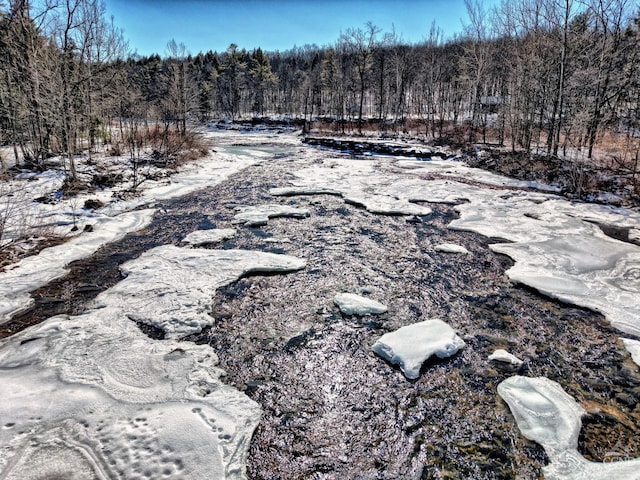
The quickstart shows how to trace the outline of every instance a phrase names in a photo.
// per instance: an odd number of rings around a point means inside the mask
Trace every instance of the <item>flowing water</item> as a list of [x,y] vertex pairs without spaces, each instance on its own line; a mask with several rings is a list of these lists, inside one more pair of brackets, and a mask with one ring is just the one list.
[[[614,330],[596,313],[549,300],[532,291],[511,285],[504,273],[512,261],[488,250],[489,240],[476,234],[450,231],[446,225],[457,216],[450,205],[429,205],[434,213],[424,217],[375,215],[334,195],[315,195],[275,198],[268,194],[269,188],[287,186],[291,172],[313,161],[306,146],[273,149],[265,145],[235,145],[239,154],[251,154],[252,150],[271,156],[214,187],[160,205],[151,226],[105,247],[92,257],[72,264],[69,275],[35,292],[36,307],[3,327],[3,336],[58,313],[78,313],[94,296],[120,280],[118,265],[152,247],[169,243],[176,244],[193,229],[233,227],[234,206],[284,202],[311,211],[306,219],[277,218],[260,228],[239,227],[235,238],[211,248],[242,248],[290,254],[307,260],[307,269],[286,275],[249,276],[218,290],[212,301],[213,327],[187,340],[210,344],[218,354],[228,381],[261,405],[264,413],[250,446],[248,477],[254,479],[486,479],[539,478],[546,459],[542,448],[521,436],[508,409],[496,393],[496,385],[512,374],[547,377],[558,382],[588,410],[580,440],[580,452],[593,461],[609,461],[640,457],[639,426],[640,377]],[[441,318],[457,330],[467,346],[453,358],[426,362],[418,380],[408,381],[400,371],[372,353],[371,346],[382,334],[428,318]],[[342,315],[332,299],[339,292],[362,293],[387,305],[388,313],[379,316],[353,317]],[[489,362],[487,358],[496,348],[505,348],[526,362],[518,369]],[[466,246],[470,255],[443,254],[433,248],[443,242]],[[146,328],[148,334],[162,340],[162,331]],[[331,153],[316,151],[317,160]]]

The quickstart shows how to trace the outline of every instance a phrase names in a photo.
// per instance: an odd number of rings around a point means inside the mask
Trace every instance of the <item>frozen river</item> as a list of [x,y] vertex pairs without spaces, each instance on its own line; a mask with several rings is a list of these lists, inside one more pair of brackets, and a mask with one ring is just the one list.
[[[543,471],[548,478],[635,478],[633,458],[640,457],[639,426],[640,374],[630,354],[640,336],[640,248],[637,243],[640,215],[631,210],[570,203],[544,189],[468,168],[458,161],[418,161],[389,157],[354,157],[304,146],[293,135],[212,133],[217,153],[200,170],[150,190],[134,202],[106,205],[103,224],[134,217],[105,244],[94,242],[89,253],[46,264],[50,274],[38,282],[38,261],[25,262],[0,277],[8,311],[28,310],[32,295],[43,300],[19,319],[7,320],[7,332],[44,319],[48,308],[61,314],[4,339],[0,347],[2,450],[2,478],[257,478],[537,478]],[[414,381],[372,351],[373,345],[386,334],[429,319],[441,319],[456,332],[464,346],[447,358],[427,360]],[[542,424],[543,436],[531,436],[522,422],[546,413],[567,420],[567,439],[559,453],[548,445],[557,432]],[[348,292],[386,308],[362,315],[346,314],[333,299]],[[537,380],[497,386],[513,376],[550,380],[564,392]],[[488,360],[496,350],[507,350],[522,363]],[[571,477],[564,462],[580,463],[583,477]],[[624,232],[623,240],[608,237],[600,224]],[[21,292],[15,291],[17,279],[24,279]],[[137,231],[121,239],[128,227]]]

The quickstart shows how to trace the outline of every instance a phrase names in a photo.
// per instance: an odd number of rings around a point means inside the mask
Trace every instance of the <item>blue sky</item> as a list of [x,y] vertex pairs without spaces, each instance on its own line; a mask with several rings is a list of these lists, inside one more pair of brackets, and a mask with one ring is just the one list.
[[[433,21],[449,36],[462,31],[461,20],[467,21],[464,0],[236,0],[106,0],[107,15],[113,15],[116,25],[123,29],[125,38],[129,40],[131,49],[141,55],[154,53],[165,54],[167,43],[172,39],[185,44],[189,53],[196,54],[200,51],[224,51],[232,43],[249,50],[259,47],[267,51],[286,50],[307,44],[322,46],[332,44],[345,29],[363,27],[369,21],[389,33],[394,26],[397,34],[406,42],[415,43],[426,37]],[[485,0],[488,6],[498,0]]]

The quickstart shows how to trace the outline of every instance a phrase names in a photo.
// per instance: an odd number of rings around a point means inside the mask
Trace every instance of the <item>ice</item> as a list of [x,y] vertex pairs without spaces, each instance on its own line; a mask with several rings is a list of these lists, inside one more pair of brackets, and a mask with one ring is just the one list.
[[506,272],[512,281],[529,285],[544,294],[562,301],[587,307],[604,314],[614,327],[624,332],[640,336],[640,247],[604,237],[586,237],[574,235],[562,235],[547,241],[537,242],[490,245],[493,251],[509,255],[517,263]]
[[0,324],[8,321],[12,315],[29,307],[33,302],[29,293],[49,282],[66,274],[65,265],[73,261],[84,258],[97,251],[99,247],[106,243],[118,240],[131,231],[138,230],[149,224],[155,211],[148,209],[131,212],[114,217],[99,217],[92,232],[85,232],[81,235],[71,239],[64,244],[42,250],[38,255],[25,258],[4,272],[0,272]]
[[[141,285],[127,297],[122,284],[100,295],[95,309],[76,317],[59,316],[0,341],[0,417],[4,425],[0,429],[0,469],[4,478],[89,478],[154,479],[168,478],[203,479],[242,479],[250,438],[260,416],[259,407],[245,395],[221,383],[216,355],[209,346],[171,340],[152,341],[129,318],[132,306],[128,301],[136,295],[135,301],[153,311],[152,315],[173,315],[189,307],[194,281],[206,267],[193,269],[187,282],[176,284],[174,311],[163,310],[167,304],[151,283],[148,289]],[[186,263],[206,263],[201,256],[189,257],[194,250],[184,249]],[[269,261],[255,268],[265,268]]]
[[631,355],[633,361],[640,367],[640,341],[626,338],[622,338],[624,345],[627,350]]
[[211,299],[216,289],[251,273],[283,273],[303,269],[306,264],[305,260],[290,256],[254,251],[230,250],[188,249],[165,245],[149,250],[136,259],[122,265],[121,270],[127,277],[111,289],[97,297],[97,303],[122,304],[123,314],[133,320],[162,329],[168,338],[180,338],[200,331],[215,321],[209,314]]
[[212,243],[218,243],[233,238],[236,234],[236,229],[211,229],[209,230],[200,230],[192,232],[186,236],[183,240],[184,243],[194,246],[199,246]]
[[387,312],[387,307],[379,302],[372,299],[349,293],[340,293],[334,297],[334,302],[345,315],[357,315],[362,316],[372,314],[381,314]]
[[577,450],[579,433],[581,428],[581,418],[585,412],[575,400],[565,392],[560,385],[544,377],[533,378],[520,376],[513,376],[498,384],[498,393],[507,403],[521,432],[525,437],[542,445],[551,463],[542,469],[546,480],[606,480],[613,479],[628,480],[640,478],[640,459],[620,462],[602,463],[590,462],[580,455]]
[[497,349],[487,358],[490,360],[510,364],[515,366],[519,366],[523,364],[523,361],[514,355],[510,353],[503,349]]
[[288,205],[272,204],[249,206],[242,206],[235,209],[239,212],[235,216],[235,222],[249,226],[262,226],[267,224],[270,218],[283,217],[304,218],[309,216],[309,210],[301,208],[293,207]]
[[421,367],[423,362],[434,354],[439,358],[446,358],[452,356],[465,346],[464,342],[448,324],[439,319],[431,319],[404,327],[384,335],[374,343],[372,348],[375,353],[386,359],[393,364],[398,364],[406,377],[410,379],[415,379],[419,377]]
[[434,247],[435,251],[444,253],[461,254],[469,254],[470,252],[464,247],[459,245],[446,243],[444,244],[440,244]]

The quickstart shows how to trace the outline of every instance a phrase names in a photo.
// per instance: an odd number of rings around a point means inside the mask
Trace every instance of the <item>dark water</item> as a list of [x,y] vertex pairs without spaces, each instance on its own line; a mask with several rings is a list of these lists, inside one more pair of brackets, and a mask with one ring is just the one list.
[[[280,151],[273,159],[246,170],[217,186],[164,204],[150,227],[102,249],[92,258],[72,264],[70,275],[34,293],[43,299],[33,311],[5,326],[4,335],[27,324],[41,321],[55,312],[75,313],[85,308],[87,301],[120,279],[118,265],[159,244],[177,243],[188,233],[199,228],[232,227],[233,204],[288,203],[311,210],[309,219],[274,219],[260,229],[239,228],[237,237],[221,246],[287,253],[307,259],[307,269],[293,274],[247,277],[219,290],[211,301],[215,326],[188,340],[211,345],[218,353],[229,382],[261,404],[264,414],[251,443],[248,472],[251,479],[539,479],[546,457],[539,446],[521,437],[507,408],[496,393],[496,384],[514,373],[548,377],[558,382],[589,411],[580,440],[580,450],[590,460],[607,461],[640,457],[637,430],[640,425],[640,376],[615,333],[597,313],[556,303],[526,289],[512,286],[504,274],[511,261],[488,250],[488,241],[475,234],[449,231],[445,226],[456,216],[450,206],[432,205],[434,214],[421,218],[375,215],[331,195],[272,198],[267,189],[287,185],[288,172],[304,166],[306,162]],[[452,359],[427,362],[418,380],[408,381],[399,370],[373,354],[370,346],[385,332],[429,318],[442,318],[457,330],[468,346]],[[338,292],[363,292],[388,306],[387,314],[362,318],[343,316],[331,300]],[[486,360],[496,348],[506,348],[526,362],[517,372]],[[465,245],[471,256],[435,253],[434,246],[444,242]],[[158,339],[162,332],[148,332]]]

